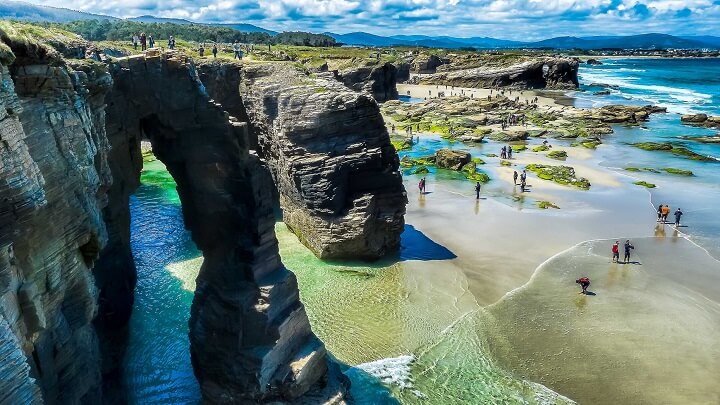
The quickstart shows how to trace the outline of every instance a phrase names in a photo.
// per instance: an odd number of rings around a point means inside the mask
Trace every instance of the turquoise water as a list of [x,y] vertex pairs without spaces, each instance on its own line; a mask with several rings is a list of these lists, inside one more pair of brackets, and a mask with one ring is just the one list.
[[[602,253],[589,256],[583,245],[541,267],[542,271],[527,287],[485,312],[470,293],[464,273],[448,263],[457,261],[454,252],[439,246],[428,247],[420,230],[411,227],[404,237],[400,263],[372,266],[354,263],[327,263],[314,258],[281,223],[276,228],[284,263],[297,274],[303,300],[314,329],[335,356],[348,366],[356,398],[367,404],[401,403],[565,403],[569,401],[523,378],[543,382],[565,394],[577,386],[569,377],[559,380],[552,370],[563,365],[558,354],[528,350],[524,325],[505,313],[522,314],[529,301],[536,310],[547,307],[565,314],[585,310],[615,296],[601,294],[609,288],[646,289],[635,269],[607,269]],[[668,106],[671,113],[656,115],[642,127],[617,127],[584,164],[598,164],[630,177],[620,191],[595,183],[589,193],[565,188],[551,192],[563,209],[542,215],[565,215],[573,209],[589,209],[622,197],[634,179],[645,180],[659,185],[649,193],[654,204],[666,203],[685,210],[683,234],[720,258],[720,216],[712,214],[720,196],[720,186],[716,180],[720,164],[688,161],[672,155],[639,150],[626,144],[641,141],[680,141],[696,152],[720,157],[720,146],[681,140],[679,136],[714,135],[717,131],[680,125],[678,113],[696,110],[720,115],[719,87],[720,67],[717,60],[613,60],[600,67],[582,67],[580,75],[584,87],[592,81],[618,85],[612,96],[594,96],[589,92],[575,92],[577,106],[592,106],[611,102],[646,104],[654,100]],[[180,205],[173,180],[160,162],[146,162],[141,187],[131,200],[132,244],[138,268],[138,285],[129,346],[124,364],[124,381],[129,403],[199,403],[200,393],[190,365],[187,324],[200,254],[183,227]],[[483,187],[483,195],[518,210],[535,210],[539,192],[520,196],[499,179],[507,174],[495,158],[484,158],[484,154],[498,153],[500,144],[492,142],[471,146],[433,136],[423,136],[410,155],[423,157],[443,147],[466,150],[489,163],[478,167],[494,179]],[[600,300],[582,302],[556,294],[552,287],[590,265],[597,273]],[[587,330],[580,324],[567,327],[559,321],[570,319],[565,315],[554,320],[541,313],[531,317],[535,339],[542,342],[546,333],[558,331],[564,336],[602,330],[617,333],[610,323]],[[460,197],[472,197],[474,184],[455,172],[432,169],[428,179],[431,192],[436,183]],[[693,171],[696,175],[688,178],[665,174],[625,172],[624,167],[674,167]],[[679,236],[668,229],[668,238],[661,247],[665,251],[681,245],[689,263],[702,263],[702,268],[710,268],[688,245],[673,242]],[[681,287],[652,294],[660,300],[670,293],[678,303],[675,314],[688,313],[684,305],[702,314],[705,309],[676,296]],[[653,251],[651,238],[638,243],[639,259]],[[414,187],[419,177],[405,173],[406,187]],[[528,357],[507,359],[506,347],[512,353],[528,352]],[[507,364],[538,372],[511,373]],[[559,346],[562,351],[583,341],[578,339]],[[604,238],[612,224],[595,230]],[[681,272],[682,261],[665,270]],[[655,271],[648,258],[644,273]],[[562,287],[569,291],[575,288],[571,281]],[[629,298],[624,290],[617,290],[618,297]],[[651,234],[654,224],[651,218],[646,231]],[[602,251],[606,246],[595,243],[592,248]],[[540,358],[537,364],[528,359],[535,354]],[[624,318],[608,316],[607,323]],[[637,305],[631,297],[627,309]],[[426,196],[431,207],[434,195]],[[537,155],[522,151],[521,156]],[[503,360],[502,365],[490,353]],[[637,205],[637,198],[627,202]],[[710,353],[716,357],[717,346]]]

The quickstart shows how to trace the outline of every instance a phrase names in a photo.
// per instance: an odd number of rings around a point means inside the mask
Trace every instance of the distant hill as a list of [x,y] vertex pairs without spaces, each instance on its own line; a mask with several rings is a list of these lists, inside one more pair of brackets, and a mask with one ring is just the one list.
[[[354,32],[345,34],[325,33],[340,43],[357,46],[419,46],[433,48],[448,48],[452,49],[472,47],[480,49],[519,48],[579,49],[583,50],[598,49],[700,49],[705,48],[720,49],[720,36],[677,36],[655,33],[627,36],[593,36],[583,37],[565,36],[532,42],[523,42],[484,37],[465,38],[445,36],[409,35],[381,36],[363,32]],[[0,4],[0,18],[33,21],[64,22],[98,19],[119,20],[115,17],[77,11],[61,8],[37,5],[18,1],[3,0]],[[277,32],[246,23],[198,23],[182,19],[164,18],[147,15],[127,19],[127,20],[149,23],[164,23],[206,25],[230,28],[241,32],[256,33],[265,33],[275,36]]]
[[68,9],[45,6],[30,4],[31,3],[3,0],[0,4],[0,18],[28,21],[36,21],[65,22],[81,20],[102,19],[116,20],[118,18],[109,16],[82,12]]
[[670,48],[679,49],[697,49],[711,47],[715,48],[718,45],[712,45],[699,40],[688,39],[665,34],[649,33],[651,34],[645,34],[626,36],[604,36],[584,37],[580,38],[576,37],[560,37],[524,44],[524,47],[535,48],[578,49],[588,50],[593,49],[666,49]]

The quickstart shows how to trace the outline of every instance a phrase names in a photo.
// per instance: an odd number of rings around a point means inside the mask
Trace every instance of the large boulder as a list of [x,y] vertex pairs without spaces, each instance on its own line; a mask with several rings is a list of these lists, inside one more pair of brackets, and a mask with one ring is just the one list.
[[444,60],[433,54],[425,54],[424,53],[415,57],[411,65],[410,71],[413,73],[424,74],[436,73],[438,67],[448,62],[447,60]]
[[274,64],[254,64],[246,66],[243,98],[254,131],[258,134],[260,155],[267,161],[276,184],[285,223],[318,257],[329,259],[377,259],[398,249],[403,228],[406,199],[399,170],[399,162],[377,104],[369,95],[350,91],[335,80],[320,76],[313,78],[302,75],[289,66]]
[[459,171],[466,165],[471,162],[471,153],[464,151],[453,150],[447,149],[439,149],[435,155],[435,163],[436,167]]

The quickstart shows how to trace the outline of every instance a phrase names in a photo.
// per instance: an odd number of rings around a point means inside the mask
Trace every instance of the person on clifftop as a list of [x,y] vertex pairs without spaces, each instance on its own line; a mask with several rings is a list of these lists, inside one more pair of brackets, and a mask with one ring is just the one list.
[[213,44],[212,52],[213,54],[213,58],[216,58],[217,56],[218,51],[217,44]]
[[154,48],[155,44],[155,42],[153,38],[152,34],[149,34],[147,40],[148,38],[148,48]]
[[147,50],[147,38],[145,33],[141,33],[140,37],[141,49],[143,51]]
[[170,36],[168,42],[168,48],[171,50],[173,50],[175,46],[175,40],[173,36]]

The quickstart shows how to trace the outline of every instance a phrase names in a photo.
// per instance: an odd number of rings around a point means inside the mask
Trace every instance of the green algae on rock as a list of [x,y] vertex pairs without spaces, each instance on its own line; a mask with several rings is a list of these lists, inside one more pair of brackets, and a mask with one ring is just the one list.
[[637,148],[648,151],[660,151],[669,152],[677,156],[683,157],[689,160],[700,161],[716,161],[711,157],[699,154],[691,150],[684,146],[678,145],[668,142],[663,143],[653,142],[632,143],[631,145]]
[[641,186],[648,188],[656,188],[656,185],[652,183],[649,183],[645,181],[637,181],[633,183],[633,184]]
[[562,165],[558,166],[535,164],[528,164],[526,169],[536,173],[538,177],[544,180],[548,180],[553,181],[559,184],[573,186],[587,191],[591,185],[588,179],[581,177],[577,177],[574,168]]
[[533,148],[532,151],[537,153],[538,152],[548,151],[550,149],[549,146],[545,145],[540,145],[538,146]]
[[662,170],[670,174],[673,174],[683,176],[694,176],[694,174],[692,171],[673,168],[667,167],[669,168],[663,168]]
[[537,201],[537,204],[540,209],[546,209],[551,208],[556,209],[560,209],[560,207],[548,201]]
[[546,155],[550,158],[557,160],[565,160],[568,156],[566,151],[558,150],[554,151],[552,151]]

